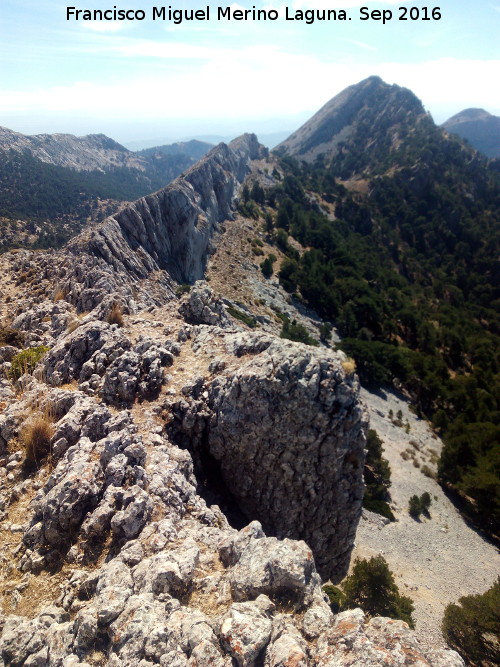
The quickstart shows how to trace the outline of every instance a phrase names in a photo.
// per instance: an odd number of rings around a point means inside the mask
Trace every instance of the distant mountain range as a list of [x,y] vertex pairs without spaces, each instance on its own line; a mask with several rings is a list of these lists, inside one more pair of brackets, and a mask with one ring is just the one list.
[[470,108],[460,112],[449,119],[441,125],[449,132],[456,134],[465,139],[475,148],[490,158],[496,158],[500,157],[500,117],[491,114],[483,109],[474,108]]
[[[177,172],[180,156],[186,158],[182,161],[185,169],[195,162],[211,148],[212,144],[194,140],[155,147],[136,152],[130,150],[103,134],[96,134],[79,137],[69,134],[55,134],[25,135],[0,126],[0,151],[12,150],[29,155],[45,163],[63,167],[68,167],[78,171],[109,170],[120,168],[135,169],[150,174],[157,174],[159,162],[168,169],[174,163]],[[171,159],[165,162],[166,155]]]
[[196,163],[212,146],[206,142],[192,141],[152,148],[136,153],[127,149],[112,139],[102,134],[79,137],[67,134],[47,134],[28,136],[0,127],[0,251],[20,244],[35,247],[58,247],[90,221],[99,221],[117,209],[120,202],[133,200],[159,189]]

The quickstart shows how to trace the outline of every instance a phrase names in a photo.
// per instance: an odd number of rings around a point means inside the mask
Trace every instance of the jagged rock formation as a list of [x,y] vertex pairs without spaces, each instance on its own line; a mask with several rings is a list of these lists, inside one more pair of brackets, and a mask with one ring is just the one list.
[[36,275],[37,291],[51,297],[57,290],[81,312],[93,310],[98,305],[110,307],[105,298],[119,299],[127,310],[163,303],[173,297],[174,285],[173,279],[182,282],[192,282],[203,277],[205,265],[212,248],[212,237],[220,230],[222,222],[232,216],[232,206],[244,179],[250,170],[250,161],[264,156],[268,150],[259,144],[255,135],[248,134],[236,139],[228,146],[220,143],[193,167],[162,190],[138,200],[115,215],[83,232],[68,243],[62,251],[44,254],[24,252],[4,257],[14,273],[33,279]]
[[[305,540],[313,550],[318,571],[326,579],[338,580],[345,576],[361,510],[366,418],[357,398],[359,388],[354,375],[343,372],[341,355],[260,334],[219,334],[225,351],[222,373],[216,360],[212,366],[217,377],[205,385],[195,384],[187,396],[173,406],[175,420],[172,429],[181,442],[202,458],[208,452],[218,463],[225,483],[239,507],[248,518],[258,518],[267,532],[279,536]],[[193,336],[194,349],[214,349],[214,332],[205,327]]]
[[492,115],[483,109],[478,109],[473,108],[464,110],[453,116],[441,125],[444,129],[465,139],[475,148],[487,156],[492,158],[496,158],[500,157],[500,117]]
[[[223,384],[257,389],[271,380],[276,386],[266,399],[262,390],[255,405],[254,429],[263,417],[261,471],[293,499],[298,483],[264,465],[265,449],[271,447],[272,420],[283,466],[287,455],[284,440],[315,443],[320,442],[325,465],[318,478],[335,468],[333,438],[329,430],[336,419],[345,437],[337,443],[338,458],[349,468],[342,446],[362,456],[353,439],[362,444],[354,378],[344,383],[339,358],[304,346],[209,325],[190,327],[174,317],[175,310],[168,306],[159,315],[162,319],[133,320],[123,330],[92,320],[60,339],[34,372],[61,388],[25,376],[24,393],[0,414],[1,498],[3,535],[19,536],[14,557],[20,575],[9,569],[11,591],[4,603],[10,613],[0,616],[0,665],[135,665],[247,667],[297,665],[379,665],[390,654],[402,665],[463,667],[456,653],[422,648],[404,623],[381,619],[366,620],[361,611],[347,612],[334,618],[324,596],[311,547],[304,542],[267,536],[257,520],[238,531],[232,528],[216,504],[209,505],[200,497],[192,457],[166,434],[165,423],[183,400],[197,414],[185,413],[183,429],[203,423],[213,425],[213,439],[220,451],[227,439],[228,455],[245,456],[235,448],[236,433],[243,435],[248,412],[237,430],[226,425],[233,411],[231,394],[223,401]],[[168,392],[145,408],[114,411],[116,393],[89,386],[86,373],[103,374],[132,349],[140,320],[157,333],[151,346],[146,338],[134,344],[163,351],[173,375],[163,376]],[[26,478],[22,451],[8,452],[36,412],[47,413],[49,406],[53,420],[51,469],[43,466]],[[63,562],[65,575],[56,591],[50,588],[51,572],[57,573]],[[322,398],[317,409],[307,401],[313,386]],[[281,508],[282,516],[293,524],[295,507]],[[352,482],[353,470],[336,470],[345,475],[343,492]],[[291,455],[288,465],[298,479],[301,470]],[[257,469],[245,468],[258,485]],[[344,539],[341,521],[336,534],[339,543]],[[189,376],[204,367],[206,376]],[[248,359],[238,372],[236,360]],[[350,513],[350,507],[339,505],[339,512]],[[42,599],[33,592],[48,589]],[[200,401],[208,399],[205,416]],[[351,417],[343,413],[351,402]],[[11,536],[2,543],[16,545]]]
[[331,157],[342,150],[344,144],[357,135],[362,134],[366,143],[373,144],[373,136],[369,136],[371,130],[379,118],[384,117],[384,129],[391,132],[395,141],[402,140],[397,135],[397,124],[403,122],[409,117],[427,116],[422,104],[412,92],[399,86],[386,84],[378,76],[372,76],[357,84],[348,87],[322,107],[318,112],[287,139],[275,148],[274,152],[279,155],[289,155],[308,162],[313,162],[319,156]]
[[[80,237],[64,251],[42,254],[23,252],[9,255],[1,264],[9,273],[7,298],[19,298],[16,325],[32,346],[44,342],[52,348],[33,370],[10,387],[11,349],[2,350],[0,400],[0,578],[4,595],[0,624],[0,664],[57,667],[80,665],[192,667],[353,665],[375,666],[388,663],[441,667],[463,667],[463,662],[455,652],[423,648],[405,624],[384,619],[366,620],[360,610],[334,617],[321,587],[321,574],[338,578],[345,569],[360,511],[365,417],[356,379],[340,354],[248,331],[234,322],[205,284],[195,286],[179,314],[169,270],[176,279],[193,280],[202,274],[213,234],[232,213],[233,202],[253,160],[264,156],[254,136],[246,135],[228,146],[219,146],[175,184],[143,200]],[[230,525],[230,504],[237,504],[246,518],[240,531]],[[123,325],[107,323],[112,306],[120,303]],[[42,446],[33,437],[33,427],[45,423]]]
[[178,282],[192,282],[203,277],[204,267],[212,236],[222,222],[231,215],[231,207],[238,188],[249,170],[249,161],[264,156],[265,149],[257,143],[256,135],[246,135],[228,145],[221,144],[213,149],[191,169],[164,189],[139,200],[113,217],[87,235],[83,235],[68,246],[76,252],[84,246],[119,271],[126,271],[141,279],[156,269],[164,269]]

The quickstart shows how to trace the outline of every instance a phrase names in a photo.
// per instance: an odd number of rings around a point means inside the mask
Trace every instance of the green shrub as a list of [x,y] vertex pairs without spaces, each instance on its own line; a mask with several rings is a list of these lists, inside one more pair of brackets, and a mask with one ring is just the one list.
[[48,347],[44,345],[33,348],[25,349],[13,357],[11,364],[10,375],[12,379],[17,380],[25,373],[31,374],[33,371],[36,365],[49,349]]
[[449,604],[445,610],[442,625],[443,634],[447,642],[453,649],[457,650],[468,664],[474,667],[493,667],[500,664],[500,577],[493,586],[483,594],[466,596],[459,599],[458,604]]
[[318,346],[318,341],[311,337],[305,327],[294,320],[290,322],[290,321],[287,317],[283,322],[282,329],[280,335],[281,338],[283,338],[313,346]]
[[319,330],[320,332],[320,340],[325,343],[329,343],[331,339],[332,329],[333,331],[333,326],[328,322],[323,322],[320,326]]
[[334,614],[335,613],[339,613],[343,608],[345,601],[345,596],[341,589],[335,586],[331,585],[324,585],[323,590],[327,595],[329,599],[330,606]]
[[388,489],[391,485],[391,471],[389,463],[382,455],[384,450],[382,441],[374,429],[370,429],[367,434],[367,441],[366,446],[367,452],[364,471],[365,487],[365,493],[363,502],[363,506],[370,511],[377,513],[387,518],[392,521],[396,520],[387,502],[390,498]]
[[413,495],[409,500],[409,512],[410,516],[415,519],[419,519],[420,515],[422,512],[422,508],[421,504],[420,499],[417,495]]
[[429,514],[429,509],[432,503],[432,498],[428,492],[424,492],[421,496],[414,495],[410,498],[409,503],[409,514],[415,519],[419,519],[421,513]]
[[190,284],[184,283],[180,283],[182,284],[178,284],[175,288],[175,293],[177,297],[180,297],[190,292],[192,286]]
[[365,496],[363,503],[363,507],[368,510],[372,512],[376,513],[388,519],[393,522],[397,520],[396,519],[388,503],[384,500],[368,497]]
[[270,256],[267,256],[260,265],[263,274],[265,278],[269,279],[272,276],[273,272],[273,262]]
[[342,588],[345,595],[345,608],[352,608],[360,607],[371,616],[384,616],[405,621],[410,627],[414,627],[412,613],[414,609],[413,602],[410,598],[401,595],[395,582],[394,577],[383,557],[379,555],[368,560],[356,560],[353,569],[352,574],[343,581]]
[[233,317],[241,321],[249,327],[251,328],[255,328],[257,324],[256,320],[252,317],[244,312],[238,309],[231,305],[227,307],[227,312]]
[[423,513],[428,513],[428,511],[432,503],[432,499],[429,493],[425,492],[421,495],[420,499],[420,503],[422,508]]

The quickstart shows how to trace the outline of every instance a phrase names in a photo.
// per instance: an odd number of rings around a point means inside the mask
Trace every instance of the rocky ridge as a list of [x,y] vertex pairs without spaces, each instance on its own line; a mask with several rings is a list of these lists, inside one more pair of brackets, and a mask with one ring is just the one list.
[[258,144],[256,135],[245,135],[227,145],[221,144],[213,149],[193,167],[167,187],[134,203],[110,218],[103,224],[81,235],[67,246],[70,250],[79,254],[86,251],[102,258],[119,272],[142,278],[159,269],[166,270],[170,276],[179,282],[192,282],[203,277],[207,256],[210,251],[210,241],[221,223],[232,215],[232,205],[240,185],[249,172],[249,161],[265,156],[266,149]]
[[[60,253],[10,253],[0,259],[7,278],[0,311],[17,315],[12,323],[33,347],[44,343],[50,348],[31,375],[25,374],[14,385],[8,380],[14,349],[2,348],[0,452],[3,614],[0,618],[0,656],[4,665],[134,665],[197,666],[376,665],[380,664],[458,666],[464,664],[455,652],[425,648],[403,622],[366,617],[359,609],[334,616],[321,589],[321,576],[339,577],[345,569],[360,512],[365,414],[355,376],[341,354],[279,339],[270,313],[261,315],[263,332],[250,332],[205,283],[194,286],[179,309],[166,268],[195,278],[207,262],[210,242],[223,220],[234,217],[232,202],[253,161],[262,159],[251,136],[218,148],[169,191],[139,202],[122,217],[116,215]],[[25,457],[28,429],[40,415],[51,424],[50,455],[30,467]],[[124,326],[108,323],[111,307],[120,304]],[[130,218],[145,212],[143,232],[131,228]]]
[[78,171],[84,170],[107,169],[117,167],[125,167],[142,170],[147,167],[146,161],[108,137],[102,134],[88,135],[79,137],[69,134],[55,134],[25,135],[0,126],[0,150],[13,150],[19,152],[28,152],[34,157],[46,163],[74,169]]

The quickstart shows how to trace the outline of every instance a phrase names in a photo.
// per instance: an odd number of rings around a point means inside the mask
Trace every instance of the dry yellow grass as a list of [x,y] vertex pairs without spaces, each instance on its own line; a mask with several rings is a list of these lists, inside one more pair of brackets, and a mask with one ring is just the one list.
[[55,291],[53,299],[54,303],[55,302],[66,299],[67,294],[66,290],[60,288]]
[[19,439],[24,449],[25,457],[25,464],[31,468],[38,468],[41,462],[51,451],[51,440],[54,434],[54,417],[50,409],[48,408],[40,412],[36,412],[28,418],[19,433]]
[[106,319],[109,324],[116,324],[121,327],[124,325],[123,312],[122,306],[118,303],[114,303],[111,308]]
[[354,373],[356,369],[356,365],[354,359],[350,358],[348,358],[342,362],[342,367],[346,375],[350,375]]

